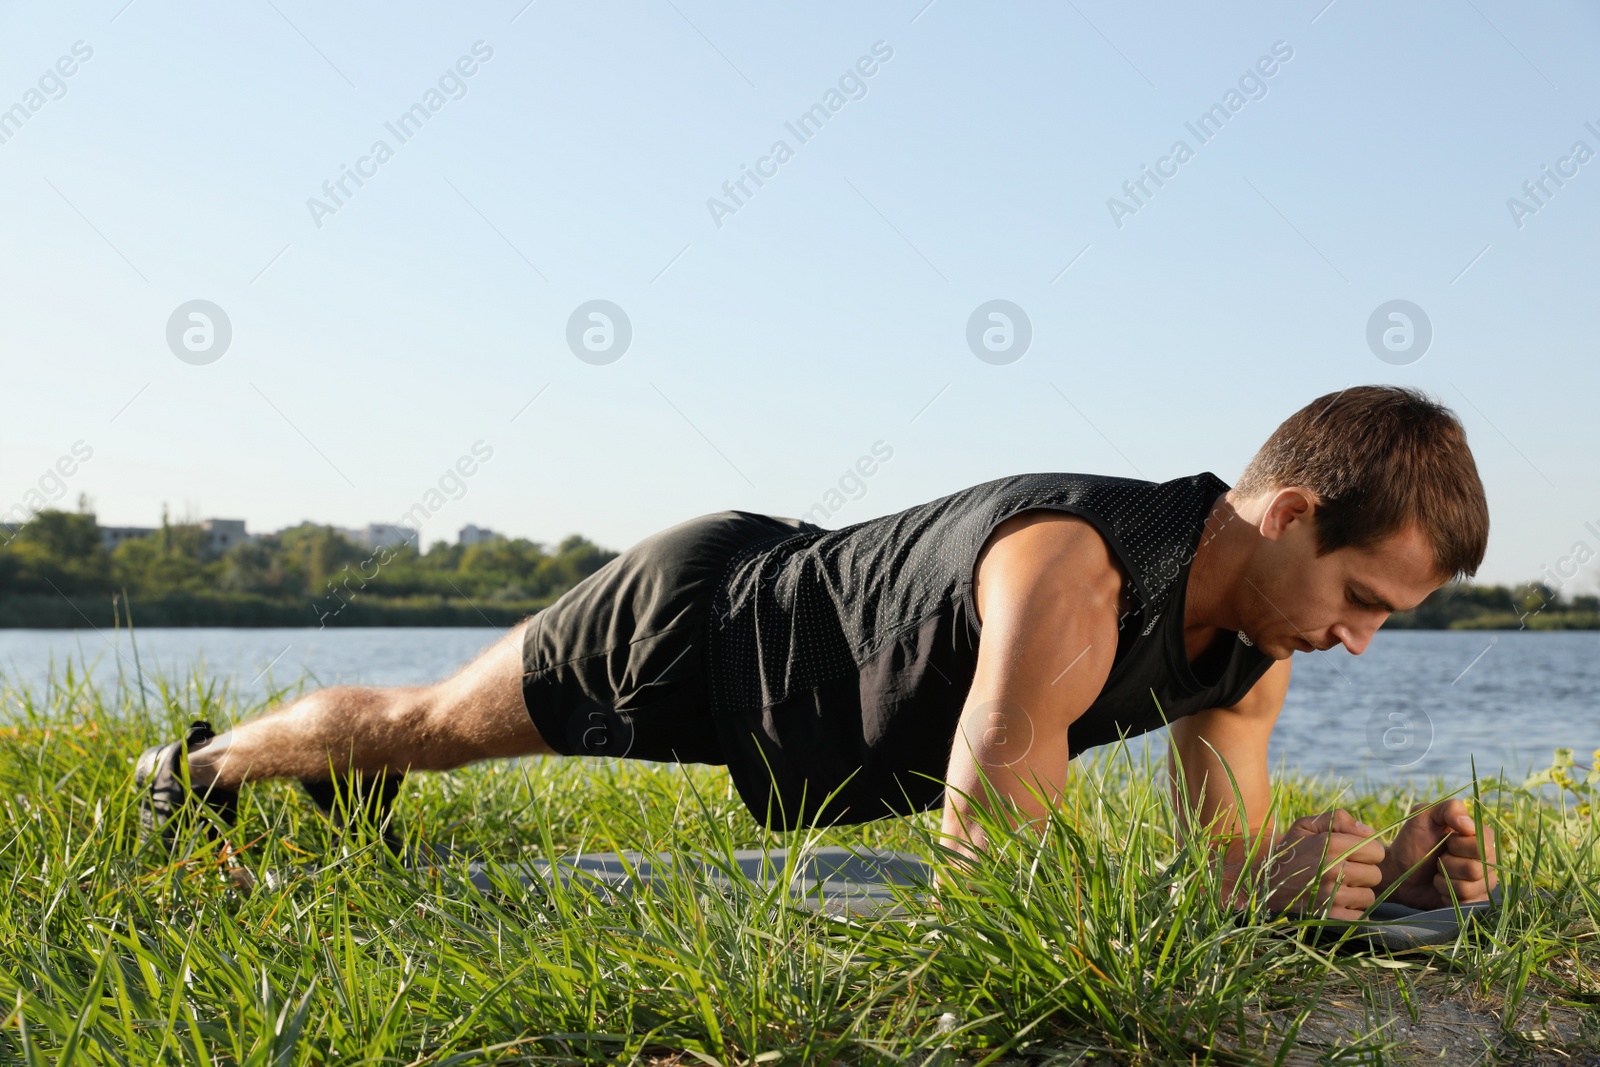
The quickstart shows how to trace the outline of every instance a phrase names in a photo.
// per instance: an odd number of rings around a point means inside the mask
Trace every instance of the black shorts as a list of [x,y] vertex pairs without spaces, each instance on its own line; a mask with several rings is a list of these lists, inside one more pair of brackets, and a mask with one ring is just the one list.
[[523,693],[530,718],[545,741],[556,753],[691,763],[727,764],[710,709],[707,679],[707,630],[714,591],[732,555],[748,546],[791,536],[806,526],[798,520],[729,511],[692,519],[641,541],[583,580],[531,620],[523,640]]

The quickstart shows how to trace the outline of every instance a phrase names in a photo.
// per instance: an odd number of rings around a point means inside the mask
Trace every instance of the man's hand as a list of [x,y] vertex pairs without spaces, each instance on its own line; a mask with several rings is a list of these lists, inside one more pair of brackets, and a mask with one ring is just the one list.
[[1427,910],[1451,906],[1453,899],[1463,903],[1487,899],[1489,891],[1497,886],[1495,840],[1492,828],[1485,825],[1481,842],[1465,802],[1459,798],[1431,805],[1417,804],[1399,831],[1384,860],[1382,887],[1393,887],[1387,899],[1411,907]]
[[1295,820],[1265,858],[1269,890],[1266,906],[1276,911],[1302,913],[1328,906],[1329,918],[1358,920],[1375,901],[1374,888],[1381,884],[1385,849],[1373,829],[1355,820],[1346,810],[1338,810]]

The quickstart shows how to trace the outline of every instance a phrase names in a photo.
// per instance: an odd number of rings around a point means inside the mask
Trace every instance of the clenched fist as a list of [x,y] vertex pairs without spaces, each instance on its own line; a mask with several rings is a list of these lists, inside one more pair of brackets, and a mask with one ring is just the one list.
[[1463,903],[1487,899],[1489,891],[1497,886],[1495,840],[1493,830],[1485,824],[1481,841],[1464,800],[1454,799],[1430,805],[1416,804],[1382,861],[1383,886],[1393,888],[1387,899],[1411,907],[1428,910],[1451,906],[1452,899]]
[[1318,910],[1327,904],[1329,918],[1358,919],[1375,901],[1374,889],[1382,883],[1381,867],[1386,851],[1373,829],[1359,822],[1343,808],[1328,813],[1296,819],[1274,845],[1265,862],[1269,889],[1266,903],[1272,910],[1302,913]]

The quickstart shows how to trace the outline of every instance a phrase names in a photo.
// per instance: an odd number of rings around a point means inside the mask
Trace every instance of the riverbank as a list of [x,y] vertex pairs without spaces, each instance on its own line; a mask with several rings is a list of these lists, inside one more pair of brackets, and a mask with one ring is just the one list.
[[[319,602],[278,600],[252,594],[212,594],[177,592],[133,600],[130,610],[137,627],[208,627],[275,628],[315,626],[342,627],[371,627],[510,626],[551,603],[554,598],[506,601],[430,596],[396,597],[358,596],[347,602],[332,598]],[[0,629],[113,629],[116,624],[111,598],[33,594],[0,598]]]

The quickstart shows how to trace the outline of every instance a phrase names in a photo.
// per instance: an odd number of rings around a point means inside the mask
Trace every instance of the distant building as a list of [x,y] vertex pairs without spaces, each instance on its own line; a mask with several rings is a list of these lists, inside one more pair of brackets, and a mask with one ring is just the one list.
[[122,544],[128,541],[142,538],[160,532],[157,528],[126,526],[98,526],[103,547],[108,552],[113,551]]
[[410,527],[396,524],[382,523],[369,523],[366,527],[359,529],[336,528],[339,533],[354,544],[369,550],[374,551],[384,548],[398,549],[407,545],[415,545],[418,537],[418,531]]
[[[362,528],[329,527],[356,546],[372,551],[384,548],[398,549],[406,545],[418,545],[418,531],[408,526],[388,523],[370,523]],[[264,535],[248,533],[246,519],[206,519],[199,522],[202,552],[209,556],[220,556],[238,544],[257,540]],[[112,551],[125,542],[159,533],[161,528],[125,526],[99,526],[101,541],[107,552]],[[289,527],[275,532],[274,537],[300,527]]]
[[[212,556],[221,555],[237,544],[255,540],[255,536],[247,532],[245,519],[206,519],[198,523],[202,535],[200,547],[204,554]],[[102,545],[109,553],[124,543],[160,533],[160,527],[106,526],[97,524]]]
[[505,539],[503,535],[490,529],[468,524],[460,529],[458,537],[458,544],[463,547],[488,543]]
[[207,519],[200,522],[200,527],[205,536],[202,545],[202,550],[209,554],[220,555],[235,545],[255,539],[246,532],[246,521],[231,519]]

